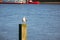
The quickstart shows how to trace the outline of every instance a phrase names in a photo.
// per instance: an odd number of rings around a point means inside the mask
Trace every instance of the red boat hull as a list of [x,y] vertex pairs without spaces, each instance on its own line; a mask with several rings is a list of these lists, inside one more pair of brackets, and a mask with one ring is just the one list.
[[40,2],[38,1],[34,2],[28,2],[28,4],[40,4]]

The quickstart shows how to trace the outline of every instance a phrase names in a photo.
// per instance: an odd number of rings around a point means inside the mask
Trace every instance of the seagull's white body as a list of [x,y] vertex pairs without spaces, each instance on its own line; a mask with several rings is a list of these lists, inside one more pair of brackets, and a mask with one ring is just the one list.
[[26,17],[23,17],[22,22],[25,23],[26,23],[27,20]]

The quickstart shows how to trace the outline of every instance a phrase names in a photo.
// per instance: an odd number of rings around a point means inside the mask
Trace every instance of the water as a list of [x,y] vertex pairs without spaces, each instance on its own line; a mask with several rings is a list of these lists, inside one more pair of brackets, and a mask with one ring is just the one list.
[[0,40],[20,40],[18,39],[19,35],[18,37],[19,30],[18,32],[19,28],[19,24],[23,23],[22,22],[22,19],[25,15],[27,18],[27,40],[60,40],[60,5],[58,4],[41,4],[35,5],[31,4],[25,5],[27,4],[20,5],[22,4],[0,4]]

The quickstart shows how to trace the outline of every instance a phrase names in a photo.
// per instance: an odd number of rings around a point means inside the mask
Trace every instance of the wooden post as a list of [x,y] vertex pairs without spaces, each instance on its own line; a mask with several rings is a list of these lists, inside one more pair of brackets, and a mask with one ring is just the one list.
[[22,24],[22,40],[28,40],[26,39],[27,35],[27,25],[26,24]]
[[19,24],[19,40],[27,40],[27,25],[25,24]]

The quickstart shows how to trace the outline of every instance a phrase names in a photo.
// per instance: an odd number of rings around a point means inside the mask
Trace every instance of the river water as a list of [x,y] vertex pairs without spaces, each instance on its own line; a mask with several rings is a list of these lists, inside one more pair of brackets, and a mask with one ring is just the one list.
[[60,5],[58,4],[22,4],[24,5],[20,4],[0,4],[0,40],[19,40],[19,34],[18,36],[19,30],[19,24],[22,24],[22,19],[25,15],[27,19],[27,40],[60,40]]

